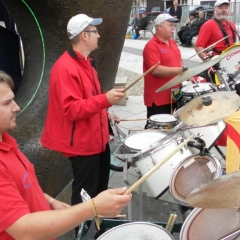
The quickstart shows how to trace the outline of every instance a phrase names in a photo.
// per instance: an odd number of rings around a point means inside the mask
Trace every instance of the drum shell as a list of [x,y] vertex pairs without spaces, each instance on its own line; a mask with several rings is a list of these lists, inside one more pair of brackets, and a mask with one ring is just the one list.
[[172,173],[169,184],[169,188],[170,192],[174,199],[183,204],[187,206],[186,200],[187,196],[195,189],[199,187],[200,185],[212,180],[218,178],[222,175],[221,165],[217,158],[211,154],[207,154],[201,157],[199,154],[195,154],[187,158],[186,158],[178,164]]
[[174,127],[178,122],[178,118],[177,120],[173,115],[169,114],[157,114],[150,116],[149,120],[148,120],[150,125],[154,128],[166,128],[170,129]]
[[131,222],[133,223],[128,223],[120,225],[111,229],[100,236],[97,240],[121,240],[146,239],[157,240],[161,239],[168,240],[174,240],[174,239],[168,231],[160,226],[147,222]]
[[240,44],[236,44],[234,45],[229,47],[223,51],[222,56],[224,55],[226,57],[223,57],[219,63],[220,68],[223,70],[221,73],[224,80],[226,81],[229,79],[228,74],[232,74],[240,70],[240,61],[239,63],[240,57]]
[[[183,160],[188,157],[192,155],[191,151],[187,148],[184,147],[180,150],[166,162],[150,176],[145,180],[145,182],[151,191],[153,195],[153,197],[158,198],[164,194],[168,190],[170,177],[175,167]],[[152,169],[155,165],[159,163],[171,152],[178,146],[177,142],[181,142],[181,140],[184,140],[180,135],[176,134],[171,141],[165,144],[162,144],[153,149],[149,152],[147,154],[143,153],[142,157],[136,159],[133,155],[132,161],[133,160],[135,164],[138,168],[142,175],[144,175]]]
[[[219,121],[218,123],[204,126],[197,127],[193,127],[189,126],[182,122],[179,123],[179,127],[178,129],[182,134],[184,138],[188,138],[192,133],[194,137],[199,137],[204,141],[206,145],[204,146],[208,149],[211,149],[219,138],[220,138],[226,128],[226,123],[223,121]],[[179,117],[182,109],[184,108],[182,107],[175,112],[174,115],[177,119],[181,119]],[[199,153],[199,150],[195,148],[190,148],[193,153]],[[189,128],[187,129],[183,130],[185,129],[183,128]]]
[[[188,138],[189,136],[193,134],[196,137],[198,137],[205,141],[205,146],[207,149],[211,149],[216,142],[220,137],[225,130],[226,128],[226,124],[224,121],[220,121],[216,124],[208,125],[200,127],[193,127],[186,130],[182,130],[182,131],[184,138]],[[194,153],[199,153],[199,150],[195,148],[191,148],[191,151]]]
[[204,94],[213,92],[214,91],[211,83],[199,83],[195,84],[188,84],[182,87],[181,92],[182,90],[182,106],[184,106],[189,102],[195,98],[201,96],[199,95],[204,95]]
[[[203,209],[195,208],[188,216],[184,222],[181,229],[180,236],[180,240],[214,240],[221,239],[228,236],[233,232],[240,229],[240,225],[239,208],[213,209]],[[228,240],[239,240],[240,238],[237,234],[235,237],[233,238],[228,238]],[[235,238],[237,236],[239,238]]]

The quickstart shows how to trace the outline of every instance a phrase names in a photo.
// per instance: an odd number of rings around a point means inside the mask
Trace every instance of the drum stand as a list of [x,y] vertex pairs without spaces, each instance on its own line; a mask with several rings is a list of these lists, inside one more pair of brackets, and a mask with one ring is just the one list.
[[[115,151],[113,154],[114,158],[119,161],[119,160],[123,162],[123,180],[127,185],[131,185],[128,180],[128,169],[129,165],[133,166],[135,170],[139,175],[140,173],[137,167],[135,167],[133,162],[132,161],[132,156],[136,154],[134,153],[129,153],[123,145],[122,143]],[[142,183],[139,187],[139,221],[142,221]],[[132,221],[132,207],[131,200],[128,205],[128,220]]]

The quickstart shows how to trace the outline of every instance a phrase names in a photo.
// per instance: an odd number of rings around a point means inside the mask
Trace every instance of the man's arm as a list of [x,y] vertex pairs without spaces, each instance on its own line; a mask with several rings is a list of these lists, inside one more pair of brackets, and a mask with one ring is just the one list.
[[160,77],[174,76],[178,75],[182,73],[182,67],[170,67],[159,65],[157,68],[156,67],[152,73],[154,75]]
[[[204,58],[207,57],[207,53],[205,52],[203,52],[197,55],[204,61]],[[197,53],[203,50],[205,48],[201,47],[195,47],[195,49],[196,53]]]
[[[6,229],[6,232],[15,239],[22,240],[47,240],[61,235],[77,226],[81,223],[90,218],[94,217],[94,213],[91,201],[88,201],[83,203],[75,205],[71,207],[59,210],[42,211],[33,213],[26,214],[20,218],[14,223]],[[120,212],[127,204],[131,200],[131,195],[121,195],[126,191],[126,187],[121,189],[113,189],[105,191],[101,193],[96,197],[94,199],[99,215],[102,215],[108,217],[113,217],[120,213]]]

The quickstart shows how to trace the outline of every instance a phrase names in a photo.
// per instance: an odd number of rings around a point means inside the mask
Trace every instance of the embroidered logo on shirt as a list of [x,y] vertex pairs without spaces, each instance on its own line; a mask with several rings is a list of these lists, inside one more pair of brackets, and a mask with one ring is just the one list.
[[169,51],[165,48],[163,48],[159,51],[163,54],[165,54]]
[[32,184],[29,174],[26,172],[23,177],[23,182],[24,188],[30,188]]
[[221,30],[218,31],[218,35],[224,36],[223,35],[223,34]]

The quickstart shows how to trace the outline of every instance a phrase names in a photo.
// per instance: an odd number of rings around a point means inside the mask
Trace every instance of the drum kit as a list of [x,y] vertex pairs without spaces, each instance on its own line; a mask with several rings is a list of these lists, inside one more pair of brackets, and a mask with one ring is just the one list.
[[[153,115],[148,120],[154,128],[140,132],[136,132],[126,136],[123,141],[114,148],[114,157],[118,160],[126,161],[143,176],[124,193],[128,194],[145,182],[151,191],[154,198],[160,198],[168,189],[174,199],[181,205],[195,207],[183,223],[180,234],[180,240],[197,240],[240,239],[240,171],[222,176],[222,170],[220,162],[210,151],[211,148],[225,130],[226,125],[223,119],[238,111],[240,106],[240,99],[238,94],[229,90],[229,85],[234,90],[240,82],[240,75],[229,76],[231,62],[240,52],[240,45],[229,48],[221,55],[213,57],[196,68],[188,69],[155,91],[160,92],[179,84],[220,62],[221,71],[227,74],[221,74],[222,83],[227,91],[220,91],[210,83],[194,83],[190,85],[183,86],[181,90],[183,94],[182,107],[172,114],[161,114]],[[172,235],[165,229],[150,223],[136,222],[121,225],[108,231],[98,238],[103,240],[114,239],[173,239]],[[239,67],[236,71],[240,71],[240,60]],[[119,131],[115,129],[115,133]]]

